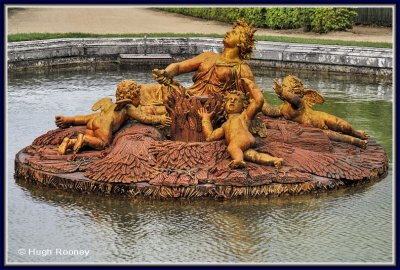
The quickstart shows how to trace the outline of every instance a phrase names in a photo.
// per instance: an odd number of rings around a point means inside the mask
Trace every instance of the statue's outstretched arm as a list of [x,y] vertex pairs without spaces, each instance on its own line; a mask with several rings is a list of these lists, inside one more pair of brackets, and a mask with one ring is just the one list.
[[251,101],[249,105],[246,109],[246,113],[249,120],[251,120],[257,113],[261,111],[261,109],[264,103],[264,98],[261,89],[260,90],[254,82],[246,78],[242,78],[240,82],[245,90],[245,91],[249,93]]
[[274,117],[281,117],[282,115],[282,113],[280,109],[280,106],[276,107],[271,107],[265,99],[264,102],[262,109],[262,113],[267,116]]
[[168,77],[172,78],[180,74],[196,71],[199,67],[201,63],[202,63],[207,59],[215,55],[215,53],[209,52],[205,52],[195,57],[181,62],[173,63],[168,66],[165,69],[166,72]]
[[152,115],[146,114],[139,110],[139,109],[132,105],[127,105],[127,112],[128,116],[142,123],[149,124],[160,124],[165,126],[169,126],[172,122],[171,118],[165,115]]
[[67,116],[57,115],[55,118],[55,122],[56,126],[62,128],[66,128],[72,125],[86,125],[89,121],[91,119],[100,114],[101,113],[93,113],[95,114],[85,115],[71,116]]
[[[211,141],[215,141],[220,140],[224,138],[224,132],[223,128],[218,128],[214,130],[208,135],[210,136],[206,136],[206,141],[210,142]],[[205,134],[204,132],[203,134]]]
[[303,104],[303,99],[297,95],[290,92],[283,88],[275,78],[273,88],[276,93],[280,98],[281,99],[288,102],[296,108],[300,108]]
[[303,99],[297,95],[284,90],[283,89],[281,96],[282,99],[288,102],[292,105],[297,108],[300,108],[303,104]]
[[207,110],[203,107],[198,110],[199,115],[202,119],[202,130],[203,134],[206,139],[206,141],[215,141],[224,138],[224,132],[223,128],[218,128],[214,130],[212,126],[211,119],[211,118],[215,111],[208,113]]

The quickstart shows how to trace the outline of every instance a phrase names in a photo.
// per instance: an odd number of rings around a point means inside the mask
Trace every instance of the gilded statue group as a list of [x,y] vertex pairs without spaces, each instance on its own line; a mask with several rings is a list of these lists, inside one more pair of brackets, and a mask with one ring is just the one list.
[[[65,128],[74,125],[87,125],[84,133],[72,138],[66,137],[58,147],[58,152],[61,156],[70,150],[75,154],[84,147],[100,150],[104,149],[111,145],[114,133],[118,131],[128,119],[135,120],[141,123],[155,125],[162,129],[167,129],[173,123],[166,107],[172,92],[201,99],[213,98],[216,94],[222,96],[222,102],[210,112],[205,106],[196,110],[202,129],[202,133],[206,141],[225,140],[231,159],[229,167],[233,169],[239,169],[247,166],[246,161],[274,166],[279,168],[286,162],[281,158],[258,152],[252,148],[257,138],[251,133],[249,128],[256,115],[261,112],[268,117],[281,118],[322,129],[325,134],[332,140],[352,144],[363,149],[367,147],[367,133],[355,129],[344,120],[324,112],[313,110],[313,104],[322,104],[325,100],[318,92],[304,87],[300,79],[292,75],[287,75],[280,84],[276,78],[273,89],[283,103],[277,107],[271,107],[264,98],[262,90],[256,85],[252,72],[245,60],[250,58],[254,47],[254,29],[243,20],[239,20],[234,25],[232,30],[227,33],[223,41],[224,47],[222,53],[205,52],[193,58],[181,62],[173,63],[161,70],[153,69],[153,76],[158,83],[152,84],[140,84],[132,80],[124,80],[117,86],[115,103],[108,97],[100,99],[92,107],[93,111],[101,110],[92,114],[81,116],[56,116],[55,122],[58,127]],[[173,79],[180,74],[194,72],[193,85],[186,89]],[[224,120],[218,122],[218,126],[213,125],[215,115],[224,115]]]

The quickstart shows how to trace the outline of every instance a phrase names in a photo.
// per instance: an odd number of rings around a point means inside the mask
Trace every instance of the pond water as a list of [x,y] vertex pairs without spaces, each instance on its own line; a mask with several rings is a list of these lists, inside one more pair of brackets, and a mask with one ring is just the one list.
[[[60,114],[69,115],[88,114],[92,105],[100,98],[113,95],[117,85],[123,79],[134,79],[143,83],[154,83],[149,70],[122,70],[117,68],[94,70],[62,71],[40,74],[9,74],[7,94],[7,155],[7,261],[15,263],[49,262],[110,263],[340,263],[390,263],[394,260],[393,217],[392,136],[392,81],[366,76],[291,72],[303,80],[305,86],[322,92],[326,99],[325,104],[316,108],[335,114],[347,120],[358,129],[364,129],[384,147],[390,159],[390,170],[386,178],[374,184],[356,188],[346,188],[317,195],[298,196],[218,202],[214,200],[144,201],[65,192],[25,183],[13,178],[15,154],[43,133],[55,128],[54,116]],[[280,102],[272,93],[273,78],[282,78],[288,72],[264,70],[255,72],[257,83],[265,92],[266,99],[275,105]],[[191,80],[190,75],[176,77],[184,84],[189,85]],[[79,249],[82,253],[72,253]]]

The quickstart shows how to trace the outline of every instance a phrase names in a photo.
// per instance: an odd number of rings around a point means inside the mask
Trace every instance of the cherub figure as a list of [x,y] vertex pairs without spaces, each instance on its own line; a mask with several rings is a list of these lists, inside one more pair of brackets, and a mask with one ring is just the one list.
[[229,165],[232,168],[242,168],[246,166],[245,160],[257,163],[272,165],[278,168],[282,165],[283,159],[274,157],[264,153],[260,153],[255,150],[250,148],[256,141],[254,137],[249,131],[249,126],[252,119],[262,108],[264,100],[261,90],[256,87],[255,83],[248,79],[243,78],[239,81],[250,96],[250,104],[242,91],[233,91],[227,94],[224,100],[223,109],[227,117],[227,121],[220,127],[214,130],[211,123],[211,118],[214,112],[208,113],[204,107],[197,112],[202,118],[202,130],[207,141],[215,141],[224,138],[228,145],[227,149],[233,160]]
[[119,84],[117,88],[116,93],[117,100],[130,99],[128,98],[132,98],[136,99],[132,102],[138,105],[137,106],[142,112],[146,114],[157,115],[168,115],[165,105],[167,101],[170,94],[170,91],[168,87],[160,84],[141,84],[133,80],[122,80]]
[[272,117],[279,117],[283,116],[285,119],[294,121],[303,124],[323,129],[324,132],[331,140],[349,143],[365,149],[368,143],[367,140],[368,136],[366,132],[360,130],[356,130],[346,121],[340,118],[325,112],[317,111],[312,108],[313,104],[320,104],[324,103],[324,98],[317,92],[313,90],[305,88],[300,79],[292,75],[288,75],[283,80],[281,86],[275,78],[274,83],[274,89],[280,99],[285,102],[276,108],[270,107],[267,102],[264,103],[262,111],[265,115]]
[[131,118],[146,124],[160,124],[166,126],[171,125],[171,119],[166,115],[151,115],[144,113],[135,106],[139,106],[139,91],[125,91],[122,86],[116,93],[117,102],[113,103],[111,98],[107,97],[99,100],[91,107],[93,111],[101,110],[99,112],[88,115],[67,117],[69,116],[56,116],[55,121],[56,125],[61,128],[65,128],[74,125],[86,125],[86,129],[84,134],[78,134],[77,138],[64,138],[58,149],[60,155],[65,154],[67,150],[72,148],[75,155],[83,146],[88,146],[97,150],[101,150],[110,145],[113,133],[120,129],[127,119]]

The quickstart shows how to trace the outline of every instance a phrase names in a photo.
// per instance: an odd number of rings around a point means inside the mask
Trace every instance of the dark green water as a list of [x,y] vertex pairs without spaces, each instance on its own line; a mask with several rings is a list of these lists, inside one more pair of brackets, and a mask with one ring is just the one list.
[[[41,262],[174,263],[327,263],[389,263],[393,261],[393,180],[391,166],[388,176],[381,181],[369,186],[342,189],[324,194],[266,199],[238,200],[221,202],[211,201],[141,201],[71,193],[43,188],[18,181],[13,177],[15,154],[40,135],[54,128],[54,116],[58,114],[73,115],[90,113],[91,106],[101,97],[114,95],[117,84],[123,79],[134,79],[143,83],[154,83],[148,71],[108,70],[61,71],[44,74],[9,74],[7,96],[8,111],[7,142],[8,163],[7,194],[7,261],[19,263]],[[291,72],[300,77],[307,87],[320,91],[326,99],[325,104],[317,108],[337,115],[347,120],[358,129],[364,129],[385,148],[391,163],[392,159],[392,82],[374,77],[349,75],[329,75]],[[268,71],[254,73],[258,83],[266,92],[266,97],[273,105],[280,102],[272,93],[273,77],[281,78],[288,73]],[[89,250],[89,254],[62,255],[70,250]],[[186,75],[176,78],[189,86],[191,75]]]

